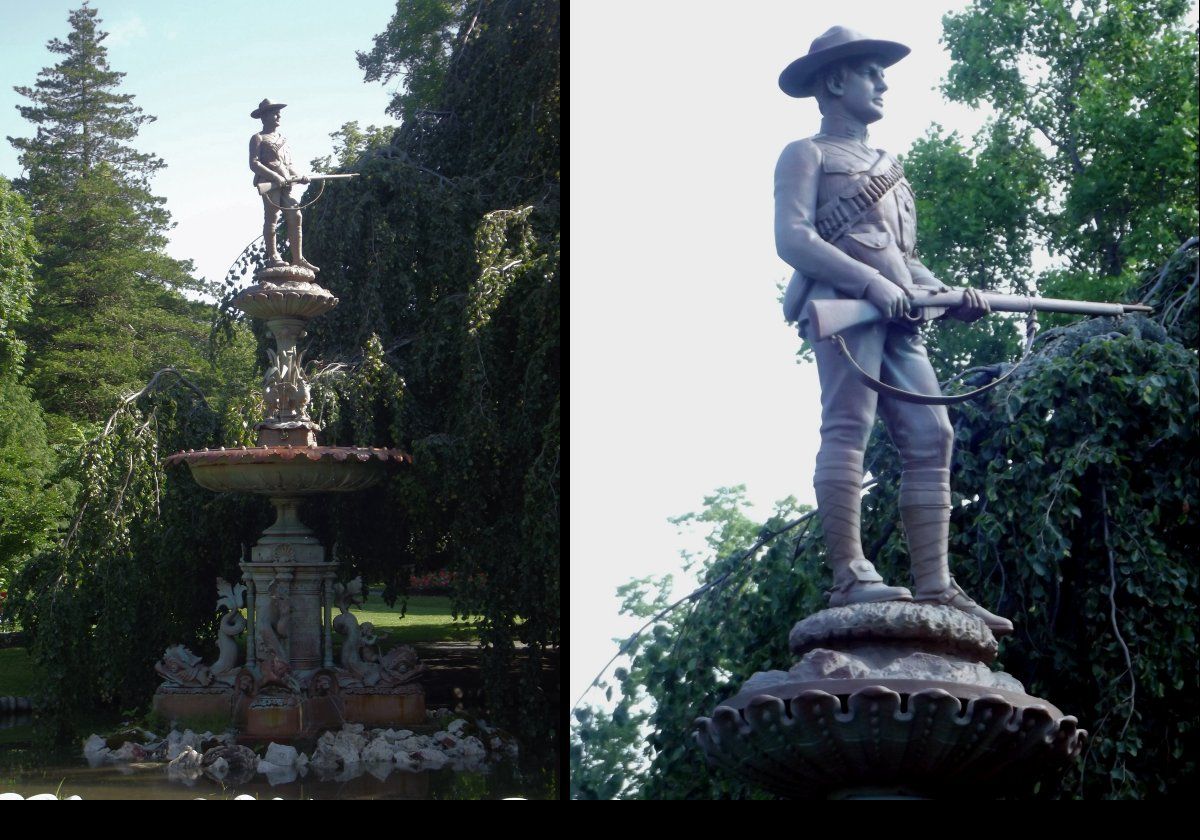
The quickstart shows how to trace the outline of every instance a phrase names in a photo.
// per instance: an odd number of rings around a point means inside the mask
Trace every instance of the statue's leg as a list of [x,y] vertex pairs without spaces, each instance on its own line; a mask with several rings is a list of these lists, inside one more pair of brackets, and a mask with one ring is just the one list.
[[294,209],[297,203],[289,194],[286,198],[284,204],[286,208],[289,240],[291,247],[291,264],[316,272],[320,270],[306,260],[303,255],[303,239],[302,214],[300,210]]
[[270,267],[274,265],[285,265],[279,254],[277,244],[276,229],[280,216],[280,210],[271,204],[267,198],[278,201],[278,191],[272,191],[264,196],[264,222],[263,233],[266,265]]
[[[948,535],[951,506],[950,463],[953,444],[953,429],[945,406],[929,406],[882,397],[879,409],[902,460],[899,506],[908,544],[915,584],[915,601],[923,603],[948,604],[980,618],[999,636],[1013,631],[1011,622],[986,610],[967,596],[949,574]],[[881,374],[882,381],[913,392],[928,394],[939,394],[939,385],[919,335],[902,326],[891,326],[888,331]]]
[[[906,588],[887,585],[862,551],[860,519],[864,453],[873,423],[877,396],[854,376],[847,362],[829,342],[821,341],[814,346],[821,384],[822,406],[821,446],[818,453],[814,485],[826,548],[826,561],[834,574],[834,586],[830,593],[830,605],[835,607],[855,603],[911,599],[911,594]],[[883,343],[884,327],[869,325],[847,331],[843,337],[856,360],[869,372],[878,375]]]

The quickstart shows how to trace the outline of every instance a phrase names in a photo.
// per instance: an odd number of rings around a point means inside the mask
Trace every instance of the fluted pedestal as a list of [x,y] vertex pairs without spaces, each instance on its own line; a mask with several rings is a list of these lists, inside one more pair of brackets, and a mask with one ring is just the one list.
[[987,796],[1014,789],[1078,755],[1087,735],[1074,720],[1044,700],[1028,695],[1017,679],[988,667],[995,659],[998,645],[983,621],[952,608],[889,601],[823,610],[794,626],[789,645],[800,660],[788,671],[758,672],[732,697],[696,723],[696,737],[710,764],[750,780],[769,791],[791,798],[932,798],[955,793]]

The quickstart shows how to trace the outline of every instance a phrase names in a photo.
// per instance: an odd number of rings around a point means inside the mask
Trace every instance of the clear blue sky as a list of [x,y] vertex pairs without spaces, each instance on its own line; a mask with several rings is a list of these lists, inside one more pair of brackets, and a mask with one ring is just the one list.
[[[350,120],[379,125],[396,122],[384,113],[396,84],[364,83],[354,53],[369,48],[395,12],[395,0],[357,0],[342,4],[321,0],[201,0],[99,0],[91,6],[99,10],[112,69],[126,73],[121,90],[135,95],[134,103],[159,119],[144,127],[135,145],[164,159],[168,167],[155,179],[154,192],[166,198],[176,224],[169,248],[172,257],[194,259],[199,273],[218,281],[245,245],[261,233],[261,203],[253,191],[247,161],[248,139],[261,125],[248,115],[263,97],[288,103],[282,126],[299,164],[331,152],[329,134]],[[80,0],[0,0],[0,136],[32,137],[34,126],[22,119],[14,106],[29,102],[12,90],[14,85],[33,85],[40,70],[62,59],[45,50],[49,39],[67,37],[69,11],[82,5]],[[11,178],[21,174],[15,150],[6,140],[0,140],[0,174]]]

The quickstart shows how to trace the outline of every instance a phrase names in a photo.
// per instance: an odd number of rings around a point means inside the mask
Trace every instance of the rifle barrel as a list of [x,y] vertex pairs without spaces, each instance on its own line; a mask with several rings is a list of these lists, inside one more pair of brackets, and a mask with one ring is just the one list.
[[[982,292],[982,296],[988,303],[993,312],[1023,312],[1036,311],[1091,315],[1119,315],[1135,312],[1151,312],[1153,307],[1137,304],[1128,304],[1082,301]],[[920,307],[953,307],[962,303],[963,291],[955,290],[949,292],[924,294],[913,301],[914,305]]]

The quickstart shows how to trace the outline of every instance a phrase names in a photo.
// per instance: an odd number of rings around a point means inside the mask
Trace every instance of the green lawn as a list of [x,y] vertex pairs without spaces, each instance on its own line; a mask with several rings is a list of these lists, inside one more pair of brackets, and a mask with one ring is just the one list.
[[[372,594],[361,609],[353,610],[360,623],[371,622],[377,630],[387,631],[381,642],[381,648],[385,650],[398,643],[426,643],[444,641],[471,641],[479,638],[475,625],[472,621],[452,619],[450,597],[414,595],[409,597],[407,614],[401,617],[398,600],[396,607],[388,607],[377,594]],[[24,647],[0,649],[0,696],[32,696],[36,694],[37,672]],[[340,648],[340,637],[335,634],[335,647]]]
[[460,619],[456,621],[451,616],[451,599],[446,596],[414,595],[409,597],[406,616],[401,617],[398,600],[396,607],[389,607],[373,591],[363,607],[352,611],[361,623],[370,622],[379,630],[386,630],[388,635],[382,640],[384,649],[394,643],[423,643],[441,641],[469,641],[479,638],[474,622]]

